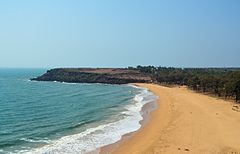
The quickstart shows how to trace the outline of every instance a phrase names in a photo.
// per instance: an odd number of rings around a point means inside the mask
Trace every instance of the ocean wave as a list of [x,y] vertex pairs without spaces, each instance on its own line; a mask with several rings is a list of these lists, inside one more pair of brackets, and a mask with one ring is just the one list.
[[36,138],[33,139],[31,138],[22,138],[19,140],[32,143],[51,143],[51,141],[46,138],[42,139],[38,138],[34,139]]
[[74,85],[79,83],[75,83],[65,82],[59,82],[63,84],[67,84]]
[[[125,106],[126,111],[121,112],[123,119],[118,121],[101,125],[94,128],[90,128],[85,131],[78,134],[71,135],[63,137],[55,141],[54,141],[47,145],[27,152],[21,152],[29,154],[31,153],[42,154],[61,154],[66,153],[71,154],[84,153],[91,152],[99,148],[116,142],[120,140],[124,134],[125,134],[139,130],[141,126],[140,122],[143,118],[141,111],[143,106],[148,103],[156,100],[158,98],[154,94],[143,88],[134,87],[140,89],[141,92],[135,96],[133,100],[129,104]],[[78,124],[82,126],[82,123]],[[28,139],[27,139],[29,141],[33,141]]]
[[90,123],[95,122],[95,120],[88,120],[90,121],[82,122],[78,123],[72,126],[68,127],[68,129],[72,129],[77,128]]
[[8,135],[12,133],[12,131],[4,130],[6,131],[1,130],[3,131],[0,131],[0,135]]

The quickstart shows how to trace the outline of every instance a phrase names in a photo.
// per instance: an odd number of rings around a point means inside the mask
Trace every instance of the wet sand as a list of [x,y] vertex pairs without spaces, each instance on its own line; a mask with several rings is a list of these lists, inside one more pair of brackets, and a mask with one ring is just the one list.
[[122,141],[110,151],[105,153],[124,154],[172,154],[189,153],[200,154],[227,153],[231,154],[240,153],[240,112],[237,112],[232,109],[234,103],[194,92],[183,87],[178,87],[170,88],[152,84],[136,84],[139,86],[147,88],[157,95],[159,96],[158,102],[159,106],[157,109],[150,113],[151,117],[147,124],[138,131],[134,133],[127,139]]
[[[135,133],[139,131],[139,130],[134,132],[133,132],[125,134],[126,135],[123,135],[121,140],[115,143],[99,148],[96,152],[99,152],[99,154],[108,154],[112,153],[120,146],[125,142],[129,140],[130,138],[131,140],[131,137],[135,135]],[[158,108],[158,104],[157,101],[152,101],[154,102],[150,102],[146,104],[142,107],[142,109],[141,113],[143,117],[143,120],[140,121],[141,126],[140,130],[142,129],[149,123],[151,116],[151,112]],[[87,153],[90,154],[95,154],[95,152],[91,152],[93,153]]]

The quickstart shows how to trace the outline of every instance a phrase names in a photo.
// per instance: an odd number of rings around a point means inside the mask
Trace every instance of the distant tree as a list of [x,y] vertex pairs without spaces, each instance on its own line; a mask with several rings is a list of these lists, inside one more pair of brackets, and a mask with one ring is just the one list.
[[130,66],[127,68],[130,70],[135,70],[135,68]]
[[236,100],[239,101],[240,97],[239,91],[240,69],[240,68],[183,68],[185,69],[179,68],[167,67],[141,66],[140,65],[135,68],[141,72],[149,75],[154,81],[155,82],[167,84],[173,84],[186,85],[190,88],[194,90],[203,92],[207,92],[211,93],[220,97],[223,96],[232,98],[236,97]]
[[240,99],[240,79],[237,83],[236,81],[234,92],[236,96],[236,101],[237,103]]

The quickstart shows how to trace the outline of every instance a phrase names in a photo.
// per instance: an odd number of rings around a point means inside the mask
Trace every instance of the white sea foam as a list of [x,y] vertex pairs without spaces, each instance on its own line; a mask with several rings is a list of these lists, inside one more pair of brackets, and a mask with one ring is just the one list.
[[77,84],[79,83],[75,83],[65,82],[61,82],[59,83],[66,84]]
[[20,140],[28,142],[37,143],[50,143],[51,141],[47,139],[35,139],[25,138],[21,138]]
[[90,128],[85,131],[78,134],[73,135],[65,136],[43,147],[39,148],[26,152],[22,152],[22,153],[51,154],[61,154],[65,153],[72,154],[78,154],[90,152],[95,151],[100,147],[114,143],[120,140],[124,134],[130,133],[138,130],[141,126],[139,122],[143,119],[141,111],[143,106],[147,103],[156,100],[157,97],[150,92],[146,89],[141,88],[141,93],[137,94],[134,98],[132,102],[125,106],[126,111],[121,113],[124,118],[118,121],[106,124],[104,124],[94,128]]

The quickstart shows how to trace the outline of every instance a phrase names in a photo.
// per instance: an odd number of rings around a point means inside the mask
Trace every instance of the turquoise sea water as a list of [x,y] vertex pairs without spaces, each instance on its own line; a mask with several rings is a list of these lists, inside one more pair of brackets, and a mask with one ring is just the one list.
[[98,149],[98,148],[115,142],[121,139],[121,136],[127,133],[135,131],[140,128],[139,122],[142,118],[141,108],[146,103],[154,101],[156,98],[153,94],[145,89],[138,88],[128,85],[115,85],[93,84],[81,84],[50,82],[43,82],[29,81],[30,78],[43,74],[46,70],[42,69],[0,69],[0,153],[84,153]]

